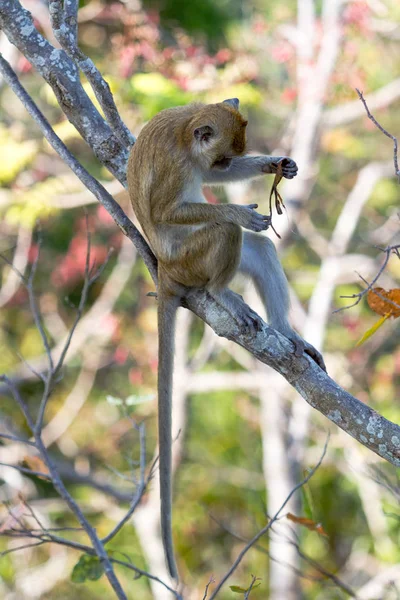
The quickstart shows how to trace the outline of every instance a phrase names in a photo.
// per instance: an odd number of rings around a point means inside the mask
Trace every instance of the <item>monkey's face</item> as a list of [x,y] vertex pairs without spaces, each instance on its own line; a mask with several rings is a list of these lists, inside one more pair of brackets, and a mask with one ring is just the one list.
[[233,157],[243,155],[246,149],[246,130],[247,122],[235,107],[231,105],[231,101],[227,101],[222,103],[205,106],[196,117],[196,122],[205,124],[194,127],[194,132],[195,154],[205,162],[208,168],[228,169]]

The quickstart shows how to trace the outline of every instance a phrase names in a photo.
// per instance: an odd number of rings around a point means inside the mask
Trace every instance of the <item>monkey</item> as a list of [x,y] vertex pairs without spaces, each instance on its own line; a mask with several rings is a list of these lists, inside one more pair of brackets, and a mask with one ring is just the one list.
[[202,185],[217,185],[274,173],[281,160],[283,176],[290,179],[296,176],[298,168],[294,160],[287,157],[258,156],[246,155],[246,120],[239,111],[239,100],[235,98],[208,105],[197,103],[163,110],[150,120],[141,131],[130,153],[127,171],[128,189],[133,209],[151,248],[158,260],[158,334],[159,338],[158,391],[159,468],[161,509],[161,534],[169,573],[173,579],[178,580],[172,539],[171,428],[172,384],[175,320],[176,311],[189,288],[204,288],[232,317],[241,327],[254,332],[262,327],[262,320],[239,296],[226,287],[238,271],[251,277],[265,306],[269,324],[293,342],[296,355],[308,354],[325,370],[324,362],[320,353],[293,331],[288,321],[289,297],[287,280],[279,261],[273,242],[259,233],[268,229],[271,217],[256,212],[257,205],[209,205],[202,192]]

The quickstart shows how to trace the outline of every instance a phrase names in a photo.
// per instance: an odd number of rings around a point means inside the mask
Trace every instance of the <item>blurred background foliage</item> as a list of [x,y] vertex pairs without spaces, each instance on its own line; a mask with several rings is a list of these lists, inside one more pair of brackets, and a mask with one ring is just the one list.
[[[276,152],[287,133],[297,101],[295,49],[280,30],[296,21],[295,1],[237,0],[190,2],[183,0],[116,1],[82,2],[79,17],[79,43],[109,81],[123,119],[136,135],[143,124],[161,109],[197,100],[211,102],[237,96],[249,121],[250,148],[267,153]],[[2,83],[0,89],[0,213],[0,251],[11,261],[17,247],[22,254],[19,268],[30,267],[41,247],[35,285],[47,329],[54,340],[60,339],[73,320],[81,289],[86,253],[86,210],[92,235],[92,259],[101,265],[111,247],[114,251],[101,278],[91,290],[88,307],[94,306],[117,262],[123,238],[109,217],[53,152],[12,92]],[[200,598],[211,573],[224,573],[242,546],[218,522],[230,524],[244,537],[251,537],[265,522],[265,497],[257,399],[247,392],[218,391],[189,397],[189,427],[176,486],[175,528],[183,578],[197,588]],[[137,261],[110,311],[97,325],[107,336],[90,393],[78,416],[51,449],[61,462],[73,464],[82,475],[94,469],[120,485],[110,468],[128,471],[127,457],[139,452],[137,437],[115,403],[106,401],[107,394],[120,399],[136,393],[139,399],[130,410],[137,421],[146,420],[149,457],[155,448],[156,435],[154,390],[156,386],[156,308],[154,299],[145,295],[155,288],[141,261]],[[386,517],[382,539],[376,539],[366,520],[357,482],[345,462],[347,450],[338,434],[333,435],[327,460],[307,486],[313,505],[311,517],[323,523],[326,538],[304,528],[299,532],[301,547],[331,571],[344,570],[350,554],[386,566],[400,562],[400,518]],[[397,78],[400,66],[400,6],[397,0],[348,3],[343,14],[344,37],[325,103],[329,108],[356,98],[355,86],[369,93]],[[400,421],[399,391],[400,353],[395,322],[388,322],[368,344],[355,350],[355,342],[377,317],[363,304],[330,317],[325,348],[330,354],[345,354],[351,376],[343,377],[349,391],[394,421]],[[365,117],[347,125],[322,132],[318,179],[306,208],[316,230],[328,238],[359,168],[368,162],[392,158],[392,146]],[[21,359],[34,361],[43,354],[40,339],[34,324],[24,287],[10,284],[11,268],[3,262],[0,266],[3,295],[0,316],[0,372],[13,373],[21,369]],[[110,175],[95,159],[74,128],[64,118],[49,87],[40,79],[23,56],[15,57],[15,66],[23,83],[71,150],[96,177],[111,183]],[[376,251],[366,239],[368,231],[383,225],[398,208],[399,188],[394,178],[381,179],[371,194],[350,250],[376,256]],[[302,302],[306,303],[312,290],[320,260],[299,235],[282,253],[289,279]],[[70,361],[50,403],[48,420],[56,415],[75,386],[83,358],[98,353],[97,341],[89,338]],[[111,527],[110,506],[99,501],[99,492],[70,483],[70,490],[89,510],[100,535]],[[267,598],[268,573],[265,554],[252,551],[230,582],[246,586],[252,572],[264,580],[251,598]],[[106,598],[109,590],[104,579],[79,586],[62,579],[43,598]],[[57,526],[74,524],[50,485],[35,478],[31,483]],[[326,588],[326,580],[306,563],[302,565],[302,594],[307,600],[345,597]],[[14,430],[29,433],[17,408],[6,394],[1,399],[0,421]],[[138,566],[146,567],[138,545],[132,549],[132,528],[127,526],[116,540],[118,550],[127,552]],[[121,580],[132,598],[150,599],[149,583],[143,578],[132,583],[130,574],[120,571]],[[394,134],[400,131],[399,101],[374,115]],[[241,367],[225,352],[212,355],[203,370],[241,371]],[[16,554],[0,560],[0,575],[9,586],[22,566]],[[41,383],[25,376],[20,388],[33,407],[40,397]],[[324,438],[327,421],[314,414],[308,452]],[[252,200],[266,208],[271,181],[260,181],[252,187]],[[43,547],[29,553],[28,564],[32,569],[58,550]],[[351,283],[336,288],[334,309],[345,304],[340,295],[358,292],[359,286]],[[192,356],[202,336],[202,323],[194,323],[189,349]],[[51,37],[46,11],[36,11],[36,26]],[[387,270],[394,279],[400,275],[400,262],[391,260]],[[208,191],[209,201],[227,200],[224,190]],[[391,35],[376,27],[377,22],[392,23]],[[79,558],[72,551],[68,558],[70,569]],[[228,588],[220,599],[236,597]],[[119,195],[122,206],[129,211],[126,197]],[[372,456],[359,449],[366,462]],[[387,513],[397,509],[386,503]]]

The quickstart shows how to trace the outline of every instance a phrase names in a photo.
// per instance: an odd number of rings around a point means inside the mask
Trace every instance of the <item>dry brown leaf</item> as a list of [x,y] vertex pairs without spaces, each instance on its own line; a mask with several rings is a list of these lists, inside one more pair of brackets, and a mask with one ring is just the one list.
[[[367,303],[374,312],[382,316],[390,316],[396,318],[400,317],[400,289],[398,288],[392,289],[387,291],[379,287],[375,287],[367,293]],[[398,307],[395,306],[386,300],[396,303]]]
[[282,197],[278,191],[277,187],[283,177],[282,167],[283,159],[277,163],[277,169],[271,190],[269,200],[269,206],[271,219],[271,223],[270,225],[276,235],[280,239],[281,237],[274,228],[272,224],[272,197],[274,194],[275,200],[275,207],[278,214],[279,215],[283,214],[282,207],[286,208],[285,207]]
[[290,520],[305,527],[311,531],[315,531],[320,534],[327,537],[327,533],[324,530],[321,523],[316,523],[311,519],[303,517],[299,517],[291,513],[287,513],[286,517]]
[[[27,467],[33,471],[40,472],[44,474],[49,474],[49,470],[44,462],[40,457],[36,456],[31,456],[27,455],[23,458],[23,462],[27,465]],[[44,477],[37,476],[40,477],[38,478],[45,479]]]

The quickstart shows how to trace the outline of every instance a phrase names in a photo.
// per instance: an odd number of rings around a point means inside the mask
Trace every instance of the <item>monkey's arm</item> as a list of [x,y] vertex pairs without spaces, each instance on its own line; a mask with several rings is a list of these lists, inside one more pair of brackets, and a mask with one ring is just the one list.
[[160,212],[158,219],[156,210],[153,213],[153,220],[155,223],[171,225],[192,225],[208,223],[233,223],[250,230],[258,232],[268,229],[270,222],[270,216],[258,214],[255,210],[258,204],[252,204],[247,206],[235,205],[212,205],[205,203],[183,202],[175,205],[167,211]]
[[280,157],[264,155],[258,156],[245,155],[241,157],[235,157],[231,159],[225,159],[226,161],[230,160],[229,166],[225,169],[215,166],[204,174],[204,183],[209,185],[233,182],[256,177],[271,173],[276,173],[278,162],[284,158],[282,173],[284,177],[290,179],[296,176],[298,170],[295,161],[287,157]]

